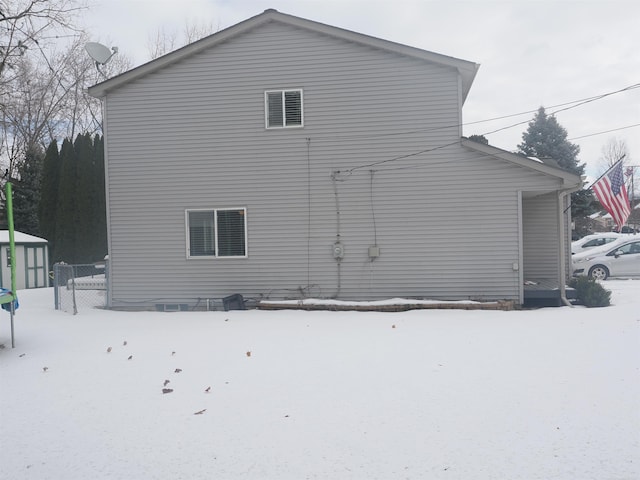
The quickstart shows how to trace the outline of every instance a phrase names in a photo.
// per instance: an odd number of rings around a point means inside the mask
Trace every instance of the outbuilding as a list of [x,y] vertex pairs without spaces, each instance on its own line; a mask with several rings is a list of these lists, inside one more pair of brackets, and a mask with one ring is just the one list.
[[[48,240],[17,231],[14,234],[16,265],[16,289],[48,287]],[[0,288],[11,288],[11,259],[8,230],[0,230]]]

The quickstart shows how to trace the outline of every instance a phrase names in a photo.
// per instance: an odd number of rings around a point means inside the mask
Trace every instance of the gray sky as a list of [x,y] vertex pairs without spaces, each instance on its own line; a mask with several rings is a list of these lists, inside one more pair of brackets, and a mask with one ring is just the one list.
[[[182,0],[93,0],[94,5],[84,17],[84,24],[92,34],[92,40],[116,47],[137,65],[149,60],[149,41],[160,29],[182,33],[185,24],[212,25],[215,30],[223,29],[271,8],[292,15],[481,64],[480,68],[463,109],[464,135],[485,134],[492,145],[508,150],[515,150],[535,111],[543,105],[549,113],[574,105],[580,101],[607,94],[640,84],[640,2],[633,0],[572,1],[568,0],[522,0],[502,1],[478,0]],[[569,139],[580,146],[579,162],[587,164],[587,173],[592,179],[603,172],[602,149],[612,139],[625,140],[631,159],[627,164],[640,165],[640,88],[631,88],[556,114],[556,118],[567,131]],[[524,112],[524,114],[489,122],[474,123]],[[494,133],[486,134],[515,124],[519,125]]]

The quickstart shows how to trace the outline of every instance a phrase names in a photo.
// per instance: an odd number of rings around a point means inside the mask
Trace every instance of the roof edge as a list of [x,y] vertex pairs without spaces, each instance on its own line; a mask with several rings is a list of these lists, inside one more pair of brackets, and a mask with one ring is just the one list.
[[262,13],[210,35],[132,69],[117,76],[94,85],[88,88],[88,93],[97,98],[102,98],[110,91],[119,87],[126,83],[158,70],[168,65],[223,42],[235,36],[258,26],[274,21],[313,31],[349,41],[451,67],[458,71],[462,80],[463,102],[466,98],[478,70],[479,64],[379,38],[287,14],[281,13],[273,9],[267,9]]
[[564,186],[571,188],[583,185],[582,178],[578,175],[558,167],[551,166],[540,161],[533,160],[525,156],[471,140],[462,136],[461,141],[462,146],[466,147],[489,156],[496,158],[555,177],[562,179]]

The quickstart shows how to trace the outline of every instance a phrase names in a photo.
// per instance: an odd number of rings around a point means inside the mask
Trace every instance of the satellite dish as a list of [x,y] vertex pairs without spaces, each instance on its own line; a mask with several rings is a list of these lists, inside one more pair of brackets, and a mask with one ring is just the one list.
[[89,42],[85,45],[85,49],[92,59],[101,65],[105,65],[118,50],[117,47],[113,47],[113,52],[106,46],[96,42]]
[[106,76],[102,70],[100,70],[100,65],[106,65],[111,58],[118,52],[118,48],[113,46],[111,50],[106,46],[96,42],[89,42],[85,44],[85,49],[89,55],[96,63],[96,67],[101,74],[106,78]]

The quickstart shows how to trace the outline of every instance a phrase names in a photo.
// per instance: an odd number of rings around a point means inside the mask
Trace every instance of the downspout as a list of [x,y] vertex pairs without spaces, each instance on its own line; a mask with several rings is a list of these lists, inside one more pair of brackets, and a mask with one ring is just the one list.
[[[567,233],[565,229],[567,222],[565,222],[565,212],[563,200],[566,196],[582,188],[582,182],[580,184],[565,190],[558,191],[558,215],[560,239],[560,250],[559,254],[560,272],[559,279],[560,299],[566,306],[573,307],[573,306],[566,296],[566,241]],[[570,203],[566,210],[570,209],[571,204]]]

